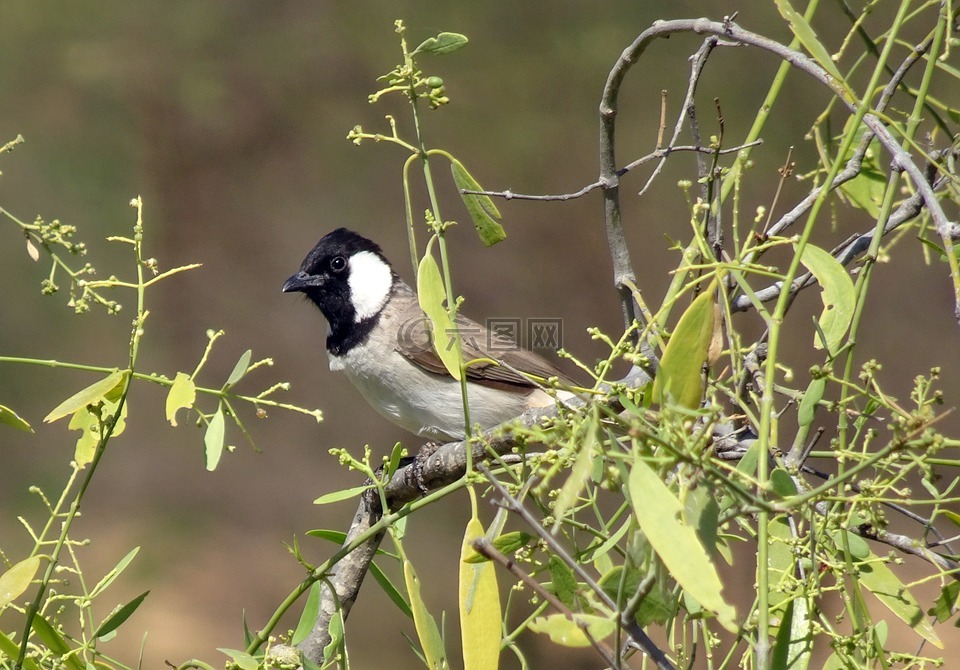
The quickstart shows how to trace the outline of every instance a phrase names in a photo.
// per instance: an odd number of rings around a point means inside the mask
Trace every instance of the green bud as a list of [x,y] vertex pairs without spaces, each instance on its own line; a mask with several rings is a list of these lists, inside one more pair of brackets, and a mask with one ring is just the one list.
[[436,89],[442,87],[444,83],[442,78],[436,76],[432,76],[427,78],[425,83],[426,83],[428,87]]

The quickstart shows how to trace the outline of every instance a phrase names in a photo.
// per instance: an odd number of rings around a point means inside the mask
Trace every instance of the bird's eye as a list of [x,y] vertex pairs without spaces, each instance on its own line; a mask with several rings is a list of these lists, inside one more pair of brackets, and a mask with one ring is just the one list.
[[330,262],[330,267],[332,271],[338,273],[342,271],[346,268],[347,263],[346,259],[342,256],[335,256]]

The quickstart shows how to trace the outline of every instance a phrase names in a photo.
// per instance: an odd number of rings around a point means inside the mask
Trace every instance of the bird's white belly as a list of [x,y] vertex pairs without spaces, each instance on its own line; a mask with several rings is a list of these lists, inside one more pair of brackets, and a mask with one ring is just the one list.
[[[361,345],[352,349],[341,357],[330,355],[330,369],[336,371],[343,371],[365,398],[380,414],[408,431],[433,440],[463,439],[465,435],[462,397],[460,383],[450,377],[423,371],[394,350],[388,351],[387,360],[375,355],[371,349]],[[468,387],[469,410],[471,423],[485,429],[490,428],[518,416],[531,407],[546,406],[552,402],[548,395],[536,390],[531,393],[513,393],[471,383]]]

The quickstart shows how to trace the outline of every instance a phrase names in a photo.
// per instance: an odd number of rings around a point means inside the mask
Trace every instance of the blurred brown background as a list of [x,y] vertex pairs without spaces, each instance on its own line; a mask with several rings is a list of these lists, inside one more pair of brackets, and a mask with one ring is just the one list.
[[[464,32],[472,42],[453,56],[422,59],[427,72],[444,77],[452,105],[424,115],[427,142],[457,155],[486,187],[532,193],[570,192],[596,179],[597,105],[606,73],[623,48],[654,19],[739,13],[741,25],[789,41],[772,3],[693,2],[515,3],[169,1],[131,2],[5,3],[0,7],[0,142],[23,133],[28,143],[0,159],[0,205],[28,221],[38,215],[76,225],[102,275],[131,273],[125,249],[104,242],[106,235],[128,234],[135,215],[126,203],[138,193],[145,199],[146,251],[165,268],[201,261],[204,268],[165,281],[152,291],[140,369],[168,374],[193,369],[206,343],[205,329],[226,329],[200,382],[218,386],[246,347],[276,363],[243,381],[242,390],[254,393],[281,379],[294,385],[282,398],[325,411],[325,422],[275,410],[262,422],[244,414],[262,453],[256,453],[232,431],[237,450],[213,473],[203,472],[202,434],[190,425],[173,429],[163,421],[163,392],[140,384],[131,394],[130,429],[111,445],[74,535],[94,539],[79,554],[92,583],[135,544],[144,547],[131,569],[104,595],[97,616],[149,587],[149,599],[104,650],[133,663],[143,630],[147,632],[145,668],[195,656],[219,666],[217,647],[242,647],[241,616],[256,629],[300,579],[301,569],[283,547],[297,535],[309,560],[322,562],[332,547],[302,534],[312,528],[346,529],[354,505],[314,507],[311,500],[336,487],[359,484],[362,477],[342,471],[326,451],[333,446],[386,453],[396,440],[419,444],[370,411],[346,380],[329,373],[323,348],[324,324],[316,310],[279,289],[320,235],[343,224],[376,239],[409,279],[399,173],[405,154],[388,145],[352,146],[344,136],[358,122],[370,131],[385,130],[384,114],[394,113],[409,134],[405,105],[398,96],[370,106],[365,98],[400,57],[392,20],[404,18],[411,47],[442,30]],[[465,311],[473,317],[562,317],[565,346],[587,362],[604,351],[584,333],[589,325],[618,336],[620,326],[597,194],[565,204],[502,203],[508,241],[488,251],[480,246],[450,184],[443,183],[443,216],[463,222],[451,235],[455,290],[467,297]],[[959,353],[945,266],[924,267],[914,244],[881,270],[861,341],[863,358],[877,357],[893,394],[906,396],[913,376],[943,365],[948,406],[956,403]],[[134,295],[118,295],[127,308],[117,318],[94,312],[77,318],[65,305],[68,296],[40,297],[39,284],[50,266],[31,262],[15,227],[0,221],[0,350],[4,354],[124,366]],[[36,482],[51,496],[61,487],[77,434],[40,422],[53,405],[95,379],[90,374],[6,364],[0,368],[0,402],[12,406],[36,427],[36,435],[0,431],[0,547],[14,560],[29,544],[16,514],[40,524],[44,514],[26,488]],[[622,196],[628,237],[646,299],[656,305],[677,259],[667,238],[686,239],[689,214],[676,180],[696,177],[693,156],[678,155],[643,200],[635,198],[643,178],[629,177]],[[687,81],[687,58],[700,44],[695,37],[656,43],[628,79],[621,106],[618,153],[622,164],[655,148],[661,89],[669,89],[671,127]],[[815,167],[813,147],[802,136],[827,99],[811,82],[792,74],[761,149],[742,204],[745,212],[769,203],[789,145],[801,173]],[[711,99],[721,97],[729,146],[749,128],[777,62],[744,49],[716,51],[702,81],[700,104],[704,136],[717,132]],[[411,519],[407,547],[424,579],[425,596],[435,612],[456,612],[456,560],[466,507],[459,498]],[[420,667],[399,633],[414,631],[371,581],[350,618],[353,667]],[[790,315],[805,333],[789,354],[803,387],[813,354],[806,324],[820,309],[815,295],[807,295]],[[841,211],[823,246],[865,225],[860,212]],[[530,637],[525,642],[533,667],[543,667],[554,651]],[[808,187],[789,180],[781,203],[792,202]],[[842,36],[843,22],[819,27],[827,38]],[[455,617],[448,618],[447,636],[457,640]],[[586,652],[583,667],[597,666]]]

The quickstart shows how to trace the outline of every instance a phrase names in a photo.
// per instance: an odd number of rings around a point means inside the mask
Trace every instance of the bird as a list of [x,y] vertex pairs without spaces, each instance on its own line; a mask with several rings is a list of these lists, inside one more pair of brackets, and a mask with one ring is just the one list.
[[[320,311],[327,321],[326,349],[331,370],[344,373],[370,405],[385,418],[413,434],[439,443],[466,438],[461,384],[449,374],[433,345],[428,318],[420,307],[416,292],[400,277],[376,243],[344,227],[324,235],[303,260],[299,270],[284,282],[282,292],[302,292]],[[555,378],[569,384],[567,377],[549,361],[458,313],[455,321],[461,336],[464,361],[483,360],[465,369],[470,423],[487,430],[519,416],[529,409],[551,406],[555,399],[527,374],[542,379]]]

